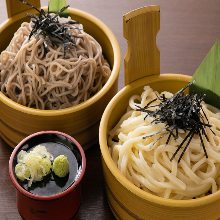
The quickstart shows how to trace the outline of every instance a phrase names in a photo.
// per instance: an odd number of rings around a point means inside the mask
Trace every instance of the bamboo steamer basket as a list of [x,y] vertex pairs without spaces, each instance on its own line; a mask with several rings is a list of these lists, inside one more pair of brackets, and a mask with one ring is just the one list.
[[108,202],[113,213],[117,219],[123,219],[127,220],[134,219],[165,220],[177,219],[198,220],[212,220],[220,218],[220,214],[219,210],[220,204],[220,191],[216,193],[201,198],[182,201],[162,198],[140,189],[134,185],[122,175],[114,163],[108,150],[107,140],[108,136],[108,131],[113,128],[125,112],[128,105],[129,98],[135,94],[140,94],[143,90],[144,85],[150,85],[154,90],[176,92],[191,80],[190,76],[178,74],[165,74],[159,75],[160,68],[159,59],[159,51],[156,46],[156,36],[160,26],[160,10],[159,6],[150,6],[135,10],[125,15],[123,19],[124,25],[124,35],[128,42],[128,51],[125,58],[125,86],[111,101],[106,108],[101,120],[99,132],[99,138],[102,157],[102,163]]
[[[85,31],[94,37],[102,46],[104,55],[110,64],[112,71],[110,78],[101,90],[90,99],[76,106],[60,110],[38,110],[20,105],[8,98],[0,92],[0,136],[6,143],[12,147],[14,147],[25,137],[32,133],[43,130],[58,130],[73,136],[85,149],[98,141],[98,129],[101,116],[106,106],[112,97],[116,94],[118,77],[120,66],[120,51],[118,43],[114,35],[111,31],[105,24],[95,17],[85,12],[75,9],[69,8],[69,16],[83,24]],[[0,41],[1,39],[0,51],[4,50],[9,43],[15,32],[19,27],[23,21],[30,21],[26,13],[36,13],[36,11],[28,8],[27,6],[22,4],[17,0],[6,0],[8,15],[9,19],[0,26]],[[40,9],[40,0],[33,0],[28,1]]]

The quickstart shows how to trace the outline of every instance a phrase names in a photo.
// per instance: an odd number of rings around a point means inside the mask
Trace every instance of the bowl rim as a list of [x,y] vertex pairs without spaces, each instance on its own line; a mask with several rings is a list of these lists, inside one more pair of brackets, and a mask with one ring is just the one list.
[[[40,200],[51,200],[60,198],[69,194],[70,193],[80,185],[83,178],[85,174],[86,166],[86,157],[81,145],[72,137],[69,135],[62,132],[56,131],[42,131],[31,134],[20,142],[14,149],[10,157],[9,162],[9,175],[12,182],[15,188],[21,193],[25,196],[26,196],[33,199]],[[17,179],[14,174],[13,169],[13,161],[17,153],[23,145],[26,142],[34,137],[39,136],[44,134],[53,134],[60,135],[66,138],[71,142],[75,144],[77,148],[78,149],[82,159],[82,169],[80,174],[76,181],[69,186],[68,188],[61,192],[48,196],[42,196],[34,194],[31,193],[26,190],[18,183]]]
[[99,140],[101,153],[103,162],[107,167],[117,181],[128,191],[129,191],[138,197],[148,202],[161,205],[167,207],[191,208],[209,204],[216,201],[220,199],[220,190],[212,194],[196,199],[182,200],[166,199],[142,190],[136,186],[125,177],[121,173],[113,161],[108,150],[107,139],[107,127],[110,116],[114,110],[115,107],[122,97],[128,92],[140,87],[140,85],[145,86],[147,81],[150,85],[150,83],[155,82],[166,80],[181,81],[186,82],[190,81],[192,77],[188,75],[178,74],[172,73],[162,74],[162,75],[146,77],[137,80],[126,86],[115,95],[109,103],[106,108],[101,119],[99,131]]
[[[120,59],[121,61],[120,53],[120,49],[119,44],[115,36],[108,26],[106,25],[99,19],[89,13],[78,9],[68,8],[71,15],[76,15],[84,18],[91,21],[99,27],[106,35],[112,47],[113,53],[113,60],[114,60],[110,77],[102,88],[93,96],[84,102],[67,108],[56,110],[44,110],[31,108],[17,103],[6,96],[0,91],[0,102],[2,102],[9,107],[15,110],[28,114],[42,116],[55,116],[68,114],[80,111],[87,108],[98,101],[100,99],[108,92],[118,78],[120,70]],[[15,22],[26,16],[24,12],[22,12],[8,19],[0,25],[0,32]],[[34,12],[33,8],[27,12]],[[46,7],[41,7],[44,8]]]

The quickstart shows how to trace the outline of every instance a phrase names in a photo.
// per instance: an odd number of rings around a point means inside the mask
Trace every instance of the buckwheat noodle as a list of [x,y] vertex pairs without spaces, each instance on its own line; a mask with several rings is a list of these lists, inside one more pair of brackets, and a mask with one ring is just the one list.
[[[32,36],[30,40],[28,39],[31,29],[31,23],[24,22],[14,35],[8,47],[1,53],[0,60],[0,91],[14,101],[26,106],[39,109],[60,109],[76,105],[88,99],[100,90],[106,82],[111,73],[109,65],[102,55],[102,49],[98,42],[91,36],[82,30],[82,25],[79,24],[77,28],[70,30],[72,35],[77,36],[76,41],[76,46],[66,51],[64,57],[64,47],[61,45],[55,48],[50,45],[45,49],[44,43],[45,39],[41,37],[36,37]],[[66,18],[61,18],[65,20]]]
[[[208,128],[206,131],[209,139],[209,143],[204,137],[204,141],[209,158],[206,158],[201,146],[200,138],[195,135],[178,165],[177,162],[181,152],[171,161],[170,160],[177,147],[183,140],[186,135],[185,131],[181,131],[177,140],[171,139],[168,145],[165,144],[168,137],[164,123],[155,124],[151,123],[154,118],[148,117],[144,120],[146,114],[142,112],[136,111],[136,105],[143,107],[152,100],[156,98],[156,94],[149,86],[145,86],[142,94],[132,96],[129,101],[129,106],[127,111],[122,117],[116,126],[110,132],[108,142],[111,155],[115,163],[123,175],[134,184],[144,190],[164,198],[181,199],[189,199],[201,197],[219,190],[220,186],[220,111],[209,105],[203,102],[203,109],[209,120],[215,135]],[[172,94],[168,92],[163,92],[166,97],[172,97]],[[147,138],[142,138],[147,136]]]

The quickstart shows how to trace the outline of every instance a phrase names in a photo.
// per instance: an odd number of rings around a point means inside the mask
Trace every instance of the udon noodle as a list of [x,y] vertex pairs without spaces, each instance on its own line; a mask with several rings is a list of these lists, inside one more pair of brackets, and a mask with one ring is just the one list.
[[[31,23],[24,22],[14,35],[8,47],[1,53],[0,60],[0,91],[14,101],[26,106],[39,109],[61,109],[75,105],[87,100],[101,89],[109,77],[111,72],[109,65],[102,55],[102,49],[99,43],[91,36],[84,32],[81,24],[74,24],[77,28],[70,29],[71,35],[76,36],[76,45],[70,49],[65,51],[63,45],[60,45],[55,48],[49,44],[45,47],[45,39],[39,36],[37,37],[33,36],[29,40],[29,36],[32,27]],[[62,22],[66,22],[68,18],[62,18]]]
[[[165,124],[161,123],[156,124],[152,123],[153,117],[148,117],[144,118],[146,114],[136,110],[138,106],[142,107],[146,106],[149,102],[157,97],[155,93],[149,86],[145,86],[142,94],[132,96],[129,101],[129,106],[127,111],[122,117],[116,126],[110,132],[108,142],[111,155],[115,163],[123,175],[129,180],[137,186],[142,189],[164,198],[181,199],[189,199],[201,197],[210,193],[216,192],[220,187],[220,111],[209,105],[203,102],[202,106],[205,113],[209,120],[215,135],[208,128],[206,131],[209,141],[204,138],[204,143],[206,147],[208,158],[206,158],[201,146],[200,138],[195,134],[185,153],[178,164],[178,158],[181,152],[180,151],[172,161],[170,159],[177,148],[183,140],[187,133],[181,130],[177,139],[171,138],[170,142],[166,144],[168,134],[165,129]],[[163,92],[166,97],[172,97],[172,94],[168,92]],[[158,99],[156,102],[160,102]]]

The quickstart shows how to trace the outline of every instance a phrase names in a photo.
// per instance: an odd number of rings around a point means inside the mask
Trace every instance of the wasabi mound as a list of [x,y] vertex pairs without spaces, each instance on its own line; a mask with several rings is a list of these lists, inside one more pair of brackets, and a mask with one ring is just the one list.
[[69,163],[68,158],[64,155],[60,155],[54,159],[53,166],[53,171],[55,174],[56,175],[59,177],[65,177],[69,172]]

